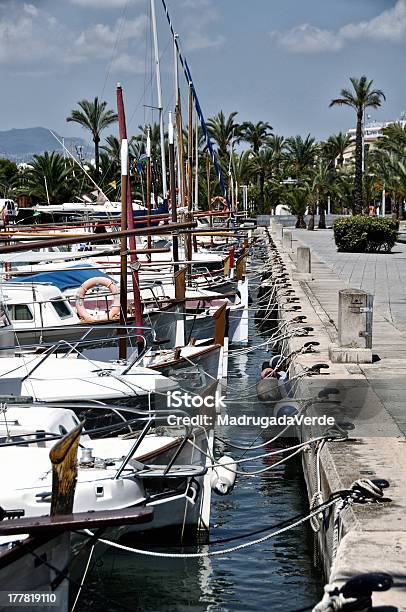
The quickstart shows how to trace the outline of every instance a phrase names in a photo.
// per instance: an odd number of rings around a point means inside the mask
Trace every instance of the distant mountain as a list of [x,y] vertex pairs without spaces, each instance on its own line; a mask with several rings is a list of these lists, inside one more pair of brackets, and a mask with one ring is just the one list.
[[[63,148],[53,136],[48,129],[41,127],[34,128],[14,129],[4,131],[0,131],[0,157],[4,157],[18,161],[28,161],[33,154],[41,154],[46,151],[50,152],[55,151],[63,153]],[[64,142],[66,147],[74,154],[76,146],[83,146],[83,153],[85,157],[91,156],[92,149],[86,141],[80,138],[65,137]],[[62,137],[53,130],[58,137],[61,142]]]

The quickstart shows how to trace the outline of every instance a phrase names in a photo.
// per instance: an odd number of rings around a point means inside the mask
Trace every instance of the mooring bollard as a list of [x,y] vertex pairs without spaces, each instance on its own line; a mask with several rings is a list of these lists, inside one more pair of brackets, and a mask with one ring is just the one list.
[[309,247],[302,246],[297,248],[297,257],[296,264],[297,272],[300,273],[311,274],[311,252]]
[[372,363],[372,330],[373,308],[373,296],[362,290],[354,289],[345,289],[339,291],[338,324],[338,344],[334,344],[330,345],[330,357],[332,361],[340,363]]
[[283,225],[279,223],[275,223],[274,228],[275,226],[275,231],[276,239],[282,241],[283,235]]
[[291,251],[292,247],[292,233],[289,231],[284,230],[286,231],[283,231],[282,242],[283,248],[287,251]]

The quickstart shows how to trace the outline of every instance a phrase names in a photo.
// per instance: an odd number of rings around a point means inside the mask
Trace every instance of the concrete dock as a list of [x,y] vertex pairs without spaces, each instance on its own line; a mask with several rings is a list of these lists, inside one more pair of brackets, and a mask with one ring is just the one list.
[[[285,350],[298,350],[306,339],[320,342],[318,353],[301,355],[294,361],[291,374],[299,373],[312,364],[322,362],[330,367],[306,382],[306,387],[298,385],[298,394],[334,388],[339,391],[338,398],[343,398],[344,412],[352,427],[347,441],[327,442],[320,452],[320,477],[317,479],[316,454],[312,449],[304,455],[303,463],[310,501],[318,490],[325,501],[332,492],[350,487],[359,478],[388,479],[390,486],[384,493],[392,500],[384,503],[352,504],[340,512],[338,529],[332,514],[316,534],[322,562],[328,582],[340,584],[354,574],[383,570],[393,576],[395,583],[391,591],[374,594],[374,605],[385,606],[379,610],[406,610],[406,298],[406,245],[397,243],[391,254],[365,254],[337,253],[331,230],[306,231],[289,228],[285,240],[278,227],[271,234],[290,275],[295,293],[300,299],[300,314],[307,316],[306,325],[313,327],[310,337],[290,338]],[[372,348],[372,363],[332,363],[330,347],[338,342],[338,308],[339,290],[361,289],[374,296]],[[303,271],[303,249],[299,254],[300,262],[297,268],[297,247],[311,247],[311,271]],[[304,439],[318,436],[318,431],[306,430],[303,434]],[[281,317],[289,318],[286,309],[280,308]]]

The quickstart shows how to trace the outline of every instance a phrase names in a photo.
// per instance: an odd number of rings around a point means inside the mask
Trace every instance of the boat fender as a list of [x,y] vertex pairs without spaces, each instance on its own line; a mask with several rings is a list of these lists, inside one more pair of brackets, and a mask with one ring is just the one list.
[[291,402],[281,401],[276,404],[274,408],[274,415],[277,419],[285,416],[288,417],[292,417],[298,414],[299,410],[299,405],[295,402]]
[[272,357],[269,363],[269,366],[272,368],[276,368],[281,365],[284,360],[284,358],[282,355],[278,354]]
[[256,389],[257,395],[259,400],[264,403],[277,401],[282,399],[281,389],[281,385],[279,380],[271,376],[264,379],[259,380],[256,385]]
[[237,465],[230,456],[222,456],[218,461],[216,467],[213,468],[210,482],[212,490],[219,495],[226,495],[231,492],[235,484]]
[[274,369],[270,367],[268,367],[261,371],[261,379],[264,379],[269,377],[273,377],[274,371]]
[[95,277],[89,279],[82,284],[76,295],[76,310],[79,317],[84,321],[88,323],[93,323],[99,321],[91,316],[86,309],[84,305],[84,299],[88,290],[99,285],[106,287],[114,298],[113,304],[109,311],[107,320],[111,320],[120,315],[120,300],[119,289],[114,281],[106,277]]

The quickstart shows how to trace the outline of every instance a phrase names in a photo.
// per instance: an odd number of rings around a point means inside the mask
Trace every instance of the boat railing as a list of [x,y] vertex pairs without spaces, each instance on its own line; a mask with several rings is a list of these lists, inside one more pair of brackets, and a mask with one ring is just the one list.
[[[66,340],[59,340],[57,343],[47,344],[45,351],[41,354],[41,358],[25,376],[20,380],[22,382],[29,378],[35,370],[47,360],[53,354],[57,353],[58,349],[65,348],[69,348],[68,352],[64,350],[63,358],[68,357],[72,352],[76,352],[80,355],[83,356],[79,351],[87,346],[85,345],[94,347],[94,345],[107,342],[117,342],[122,339],[130,340],[132,338],[138,338],[136,339],[143,338],[144,350],[147,344],[145,337],[138,332],[118,334],[113,337],[103,339],[87,340],[83,340],[76,342],[73,344]],[[0,347],[4,350],[16,349],[14,345],[9,347]],[[19,348],[32,348],[32,344],[24,347],[20,345]],[[154,336],[155,330],[151,329]],[[133,346],[137,346],[137,340]]]
[[[76,341],[71,343],[65,339],[49,342],[39,342],[37,346],[43,348],[55,347],[57,350],[61,348],[66,348],[67,345],[76,347],[80,345],[92,345],[97,343],[101,344],[107,342],[111,343],[121,338],[126,338],[131,339],[135,337],[145,338],[150,332],[153,344],[162,342],[156,336],[156,331],[154,328],[145,326],[129,326],[118,322],[113,325],[103,324],[103,330],[114,332],[114,335],[110,334],[101,338],[87,339],[92,331],[101,331],[97,326],[91,325],[80,327],[84,332],[82,336]],[[40,327],[20,329],[12,329],[14,333],[27,331],[40,333],[45,331],[50,332],[63,330],[64,332],[73,331],[77,331],[77,325],[73,324],[72,325],[48,327]],[[19,342],[17,347],[15,344],[6,346],[2,345],[0,350],[10,350],[18,348],[24,350],[33,349],[34,343],[24,344]],[[118,333],[118,330],[124,330],[122,334]]]
[[[183,432],[178,436],[179,441],[167,462],[164,466],[159,466],[161,478],[167,476],[191,437],[195,437],[199,433],[204,433],[204,429],[201,425],[195,426],[187,424],[190,420],[190,415],[185,411],[178,409],[151,409],[147,412],[133,407],[125,407],[121,410],[134,415],[134,418],[127,419],[123,422],[88,430],[83,430],[83,433],[89,436],[102,433],[110,433],[122,429],[124,425],[145,424],[140,432],[115,473],[114,479],[119,479],[126,467],[140,447],[142,442],[150,431],[153,425],[157,425],[161,422],[168,424],[168,416],[178,417],[179,427]],[[60,440],[64,435],[40,430],[40,432],[26,432],[7,436],[7,441],[0,441],[0,448],[15,446],[23,446]],[[110,410],[116,413],[118,408],[116,405],[111,405],[98,402],[89,402],[79,405],[81,411],[101,409],[105,412]],[[78,405],[62,402],[57,404],[47,403],[47,408],[55,407],[78,410]],[[34,402],[30,404],[23,403],[25,408],[29,407],[33,408],[41,406],[43,408],[43,404],[39,405]],[[12,405],[18,406],[18,403]]]

